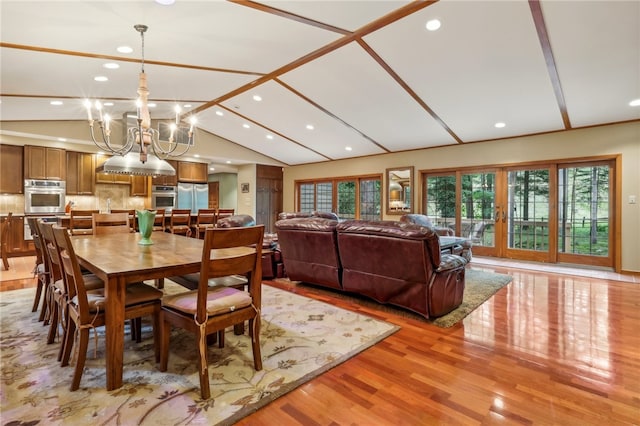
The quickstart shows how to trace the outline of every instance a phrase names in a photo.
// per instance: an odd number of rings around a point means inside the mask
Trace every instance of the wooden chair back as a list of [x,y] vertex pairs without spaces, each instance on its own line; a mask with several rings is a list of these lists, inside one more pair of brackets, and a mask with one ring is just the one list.
[[156,215],[154,220],[153,231],[159,231],[164,232],[165,230],[165,216],[166,214],[165,209],[156,209]]
[[111,209],[110,213],[127,213],[129,220],[130,224],[131,232],[136,232],[136,216],[135,209]]
[[125,212],[121,213],[94,213],[92,216],[92,227],[94,235],[98,235],[116,233],[127,233],[132,232],[130,224],[129,214]]
[[178,234],[182,234],[187,236],[191,235],[190,221],[191,221],[191,209],[173,209],[171,212],[169,229],[171,233]]
[[73,209],[70,211],[69,232],[73,235],[89,235],[93,234],[92,225],[92,215],[95,213],[99,213],[99,210],[81,210]]
[[32,237],[36,253],[36,257],[34,271],[34,275],[37,276],[37,286],[34,298],[34,302],[32,308],[32,312],[36,312],[39,305],[42,294],[45,290],[48,278],[48,267],[45,262],[44,259],[42,240],[38,226],[38,220],[34,217],[28,217],[26,218],[30,231],[31,237]]
[[217,209],[199,209],[197,215],[195,228],[196,230],[196,238],[204,238],[204,232],[206,229],[215,227],[217,220]]

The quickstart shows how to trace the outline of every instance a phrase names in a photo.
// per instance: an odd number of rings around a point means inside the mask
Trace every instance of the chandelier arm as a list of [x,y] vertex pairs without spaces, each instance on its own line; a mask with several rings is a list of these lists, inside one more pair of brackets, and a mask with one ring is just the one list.
[[128,152],[131,148],[126,145],[119,149],[112,147],[110,141],[110,137],[107,133],[106,135],[102,122],[99,122],[102,136],[102,140],[100,143],[95,136],[93,122],[90,122],[90,132],[91,138],[95,145],[101,150],[109,152],[116,155],[123,155]]
[[[191,135],[182,150],[178,153],[174,154],[180,144],[176,141],[177,142],[168,142],[171,148],[167,149],[163,149],[161,145],[158,137],[152,138],[152,148],[154,152],[157,156],[161,158],[174,157],[178,157],[186,153],[190,148],[193,143],[193,136]],[[152,129],[153,135],[158,135],[158,132]]]

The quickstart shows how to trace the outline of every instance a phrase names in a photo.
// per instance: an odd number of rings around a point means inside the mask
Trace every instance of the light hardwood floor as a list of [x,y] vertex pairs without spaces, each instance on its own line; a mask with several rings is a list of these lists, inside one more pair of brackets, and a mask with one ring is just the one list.
[[[634,275],[604,278],[587,270],[563,273],[499,266],[500,262],[483,262],[479,259],[470,267],[513,275],[513,281],[459,324],[449,329],[442,329],[423,322],[329,296],[320,296],[298,287],[295,292],[400,325],[402,329],[380,343],[287,394],[238,423],[242,425],[445,425],[524,424],[557,425],[623,425],[640,424],[640,288]],[[29,280],[23,280],[23,286],[29,286]],[[272,282],[273,286],[289,289]]]

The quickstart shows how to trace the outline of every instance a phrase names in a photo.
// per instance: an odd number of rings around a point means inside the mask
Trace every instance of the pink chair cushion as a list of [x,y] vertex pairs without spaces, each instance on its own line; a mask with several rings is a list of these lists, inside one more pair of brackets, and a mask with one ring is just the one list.
[[[229,287],[213,287],[208,290],[207,297],[207,312],[208,316],[213,316],[233,311],[237,309],[243,308],[251,305],[252,299],[248,292],[239,290]],[[197,307],[197,290],[195,290],[163,297],[163,305],[179,311],[191,314],[195,314]]]

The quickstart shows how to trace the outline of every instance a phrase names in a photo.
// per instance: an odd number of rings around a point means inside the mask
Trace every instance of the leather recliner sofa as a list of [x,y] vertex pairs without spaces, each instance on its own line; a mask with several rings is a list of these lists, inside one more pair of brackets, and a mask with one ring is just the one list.
[[341,222],[329,219],[308,217],[279,220],[276,225],[285,268],[290,279],[321,285],[367,296],[381,303],[393,304],[413,311],[427,318],[442,316],[462,304],[465,281],[465,258],[451,254],[441,254],[438,236],[432,228],[398,221],[372,221],[348,220]]
[[[455,232],[451,228],[434,226],[428,216],[421,214],[403,214],[400,218],[400,222],[412,223],[433,228],[439,236],[454,236]],[[453,249],[453,253],[461,256],[469,262],[472,260],[472,244],[471,240],[466,240]]]

